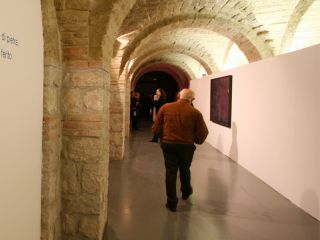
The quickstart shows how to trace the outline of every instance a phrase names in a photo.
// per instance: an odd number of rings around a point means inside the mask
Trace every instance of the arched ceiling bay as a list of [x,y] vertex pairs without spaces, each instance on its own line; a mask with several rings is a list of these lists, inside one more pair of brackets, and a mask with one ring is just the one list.
[[[122,56],[120,72],[127,66],[129,61],[135,60],[133,71],[152,61],[165,61],[174,58],[165,56],[173,52],[184,55],[195,60],[210,74],[212,70],[223,69],[229,54],[240,51],[247,57],[243,64],[272,56],[281,52],[281,46],[283,39],[292,36],[299,37],[299,27],[304,28],[303,23],[316,29],[312,35],[311,45],[319,40],[319,24],[314,21],[320,22],[315,16],[319,16],[319,0],[286,0],[282,1],[272,0],[268,1],[262,0],[209,0],[205,1],[195,0],[168,0],[164,1],[156,0],[137,0],[132,9],[125,19],[119,31],[119,37],[123,35],[127,43]],[[288,24],[292,25],[294,21],[298,22],[297,32],[288,34]],[[303,17],[295,17],[300,8]],[[313,23],[306,18],[313,19]],[[185,59],[179,56],[179,60]]]
[[[121,69],[122,69],[131,56],[135,49],[140,45],[142,40],[152,34],[156,34],[157,30],[165,28],[173,29],[190,27],[194,29],[200,28],[212,30],[236,42],[239,47],[245,54],[250,61],[255,61],[261,59],[261,57],[268,57],[273,55],[270,47],[268,44],[269,40],[264,38],[268,35],[264,32],[259,37],[256,33],[258,29],[254,29],[239,22],[232,18],[228,19],[224,16],[215,17],[210,15],[205,15],[196,15],[196,19],[191,15],[178,16],[178,17],[171,19],[165,19],[146,28],[141,32],[140,32],[130,41],[124,54]],[[224,23],[229,21],[229,25]]]
[[[306,0],[301,4],[301,8],[296,10],[298,16],[293,18],[292,22],[296,24],[296,28],[294,32],[293,30],[292,38],[290,42],[287,46],[288,47],[287,52],[296,50],[314,45],[316,43],[320,43],[320,0]],[[299,10],[303,12],[303,16],[300,11],[300,15],[299,16]],[[298,18],[300,21],[295,20]]]
[[189,87],[189,83],[191,79],[187,72],[183,69],[182,69],[178,66],[166,63],[159,63],[155,62],[146,66],[143,66],[136,71],[132,78],[131,87],[131,89],[134,89],[140,77],[147,73],[160,71],[168,74],[174,78],[175,79],[179,89],[181,89]]
[[[153,60],[156,57],[167,56],[170,54],[175,53],[179,54],[184,57],[183,58],[187,57],[188,64],[189,62],[193,67],[192,66],[193,76],[197,76],[202,73],[211,74],[218,71],[218,68],[211,69],[209,65],[200,58],[194,53],[183,48],[177,48],[177,47],[173,49],[169,48],[166,46],[163,47],[159,47],[155,49],[152,49],[144,54],[139,56],[139,57],[132,60],[132,63],[129,69],[129,75],[130,75],[136,71],[136,69],[140,68],[141,65]],[[177,57],[180,55],[174,55]]]
[[149,59],[140,64],[138,69],[142,69],[147,66],[155,64],[159,64],[163,63],[169,64],[183,70],[185,72],[189,79],[193,79],[197,77],[196,76],[195,69],[199,68],[199,64],[197,61],[190,57],[184,54],[174,53],[169,53],[167,54],[157,54],[153,56]]
[[133,59],[136,59],[134,65],[137,65],[142,59],[149,58],[155,52],[171,52],[173,51],[183,53],[192,57],[199,62],[206,71],[207,74],[211,74],[218,71],[223,67],[226,56],[230,44],[230,40],[212,31],[204,29],[177,28],[179,29],[165,31],[165,29],[157,31],[157,33],[150,35],[145,39],[142,42],[132,55]]

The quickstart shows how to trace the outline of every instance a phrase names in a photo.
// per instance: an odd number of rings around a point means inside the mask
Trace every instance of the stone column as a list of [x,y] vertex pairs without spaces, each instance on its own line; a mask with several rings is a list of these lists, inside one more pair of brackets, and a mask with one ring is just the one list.
[[121,62],[123,51],[121,48],[117,53],[115,57],[113,57],[111,65],[111,88],[110,95],[111,93],[110,102],[110,160],[122,160],[124,156],[125,142],[125,123],[126,125],[125,116],[125,112],[126,80],[124,75],[119,76],[119,70]]
[[63,123],[62,140],[62,210],[61,214],[62,222],[62,240],[77,240],[81,239],[102,240],[107,217],[107,186],[109,151],[109,137],[108,133],[109,123],[109,74],[102,65],[102,60],[89,60],[89,17],[88,4],[82,4],[78,1],[63,1],[59,7],[58,14],[62,37],[64,70],[62,96]]
[[67,69],[64,79],[63,86],[63,109],[64,113],[63,122],[63,151],[62,155],[63,163],[62,201],[63,205],[62,219],[63,223],[63,239],[73,240],[80,239],[102,239],[104,228],[106,223],[107,199],[107,184],[109,151],[108,146],[108,116],[106,106],[108,106],[108,73],[100,68],[73,67]]
[[125,92],[126,90],[125,101],[125,137],[128,138],[129,138],[130,134],[130,124],[131,126],[130,119],[130,113],[131,89],[131,80],[127,78],[126,83],[126,87]]
[[60,157],[61,149],[61,108],[60,104],[62,72],[62,66],[60,38],[60,33],[58,27],[55,8],[52,0],[41,0],[43,20],[44,42],[44,90],[43,95],[44,99],[43,110],[43,133],[42,152],[43,156],[42,165],[42,179],[41,202],[41,240],[61,240],[61,222],[60,218],[61,204],[61,161]]

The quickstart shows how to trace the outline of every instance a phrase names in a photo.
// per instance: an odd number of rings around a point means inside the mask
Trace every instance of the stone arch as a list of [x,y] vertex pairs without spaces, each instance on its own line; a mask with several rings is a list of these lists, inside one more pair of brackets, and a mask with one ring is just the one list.
[[123,21],[130,11],[136,2],[136,0],[119,0],[107,1],[100,1],[100,2],[96,4],[90,12],[89,18],[89,22],[90,26],[89,33],[90,40],[89,45],[89,58],[93,61],[99,61],[103,60],[105,64],[103,64],[106,69],[109,69],[108,63],[109,65],[113,56],[113,49],[116,42],[116,38]]
[[305,13],[307,12],[309,8],[315,1],[316,0],[300,0],[292,13],[289,20],[285,31],[282,38],[280,46],[279,51],[280,54],[284,52],[289,46],[290,48],[295,33],[300,22]]
[[[96,5],[95,9],[91,12],[90,19],[90,40],[90,58],[93,64],[97,66],[101,65],[103,69],[107,72],[107,92],[105,105],[108,110],[106,114],[109,121],[108,125],[109,127],[108,138],[107,142],[109,143],[109,159],[114,160],[122,160],[124,156],[125,124],[127,112],[126,107],[129,103],[126,99],[127,92],[126,81],[123,75],[119,75],[117,60],[121,56],[122,50],[119,43],[116,39],[123,21],[137,0],[120,0],[113,3],[112,10],[110,7],[110,3],[105,1],[100,4]],[[109,16],[105,16],[107,11]]]
[[[105,105],[108,110],[106,114],[108,119],[109,137],[108,141],[110,145],[109,148],[109,159],[122,159],[124,152],[124,137],[123,128],[120,123],[124,121],[125,108],[122,104],[129,104],[123,100],[125,93],[122,80],[120,80],[120,75],[115,74],[117,66],[115,58],[119,55],[119,43],[116,39],[123,21],[136,2],[136,0],[122,0],[104,1],[100,1],[93,6],[90,12],[89,21],[90,25],[89,34],[90,39],[89,44],[89,57],[91,66],[103,68],[107,74],[107,91]],[[122,139],[120,142],[113,139]]]
[[177,82],[179,89],[185,88],[189,87],[189,82],[192,78],[186,70],[181,65],[179,66],[172,62],[173,63],[168,63],[166,62],[164,63],[160,61],[156,61],[146,64],[137,70],[132,76],[131,85],[131,89],[135,89],[134,88],[138,81],[141,76],[149,72],[157,71],[161,71],[167,73],[173,77]]
[[231,50],[232,46],[234,43],[233,41],[229,41],[226,52],[225,53],[223,59],[223,65],[225,65],[225,63],[228,57]]
[[[122,21],[135,1],[120,0],[107,2],[102,0],[84,1],[42,0],[41,3],[43,16],[45,61],[44,86],[43,153],[42,193],[41,239],[48,239],[59,240],[63,238],[82,239],[102,239],[107,217],[107,203],[108,181],[107,177],[109,150],[109,131],[108,107],[110,94],[110,66],[113,53],[108,51],[109,44],[113,45],[116,35],[110,37],[109,34],[115,34],[119,29]],[[99,42],[91,41],[96,38],[95,32],[101,31]],[[92,16],[98,11],[106,11],[97,16]],[[104,23],[104,30],[99,29],[101,23]]]
[[249,61],[255,61],[267,57],[272,56],[273,54],[270,48],[262,37],[265,33],[260,33],[253,27],[244,24],[230,17],[221,15],[217,16],[213,16],[208,14],[198,15],[184,14],[164,19],[147,27],[136,36],[129,44],[124,54],[120,69],[121,73],[131,55],[144,38],[157,30],[166,26],[180,27],[187,26],[191,24],[194,26],[203,27],[207,28],[210,27],[222,35],[233,40],[244,53]]
[[[134,63],[131,67],[129,71],[129,75],[131,75],[131,73],[135,72],[138,67],[139,69],[139,65],[150,58],[151,58],[156,55],[168,53],[166,52],[175,52],[187,55],[199,62],[204,69],[206,70],[207,74],[211,74],[214,72],[218,71],[218,67],[217,66],[213,61],[213,60],[204,59],[198,56],[197,55],[196,51],[192,51],[188,49],[184,48],[184,46],[175,46],[175,48],[172,48],[168,46],[165,46],[159,47],[158,46],[154,48],[136,58]],[[209,65],[208,61],[212,61]]]

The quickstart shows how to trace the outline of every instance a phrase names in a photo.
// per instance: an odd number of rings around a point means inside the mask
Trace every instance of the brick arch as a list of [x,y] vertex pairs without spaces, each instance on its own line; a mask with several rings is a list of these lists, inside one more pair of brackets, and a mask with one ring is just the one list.
[[192,51],[191,49],[187,49],[183,46],[182,46],[177,45],[173,48],[169,46],[162,46],[160,47],[156,46],[143,54],[136,58],[134,63],[129,71],[129,75],[130,75],[137,70],[136,69],[145,61],[147,61],[151,58],[158,55],[162,55],[169,52],[175,52],[179,53],[184,54],[194,59],[201,64],[201,65],[206,71],[208,75],[219,70],[217,66],[214,61],[214,60],[209,59],[205,59],[198,56],[196,51]]
[[94,64],[99,63],[103,60],[107,66],[105,66],[108,70],[113,54],[113,47],[116,42],[116,38],[119,32],[121,26],[124,20],[136,2],[136,0],[115,0],[111,1],[100,1],[94,5],[90,12],[89,19],[89,26],[90,24],[89,33],[89,60]]
[[135,72],[136,73],[132,76],[131,85],[131,89],[134,89],[140,77],[147,73],[157,71],[161,71],[166,73],[173,77],[176,81],[179,89],[188,88],[191,78],[188,73],[179,66],[173,64],[167,63],[154,62],[147,65],[143,66]]
[[142,69],[147,66],[151,64],[158,63],[169,64],[175,66],[180,69],[187,74],[188,78],[193,79],[197,78],[193,71],[188,64],[187,64],[179,59],[174,58],[176,57],[170,56],[165,55],[167,56],[161,55],[163,56],[152,57],[154,58],[150,59],[142,64],[141,64],[140,68]]
[[192,24],[192,27],[212,29],[216,32],[234,41],[244,53],[249,61],[255,61],[267,57],[272,56],[273,54],[270,48],[263,38],[258,35],[262,35],[253,26],[249,26],[232,18],[233,17],[220,15],[214,16],[207,14],[199,15],[195,16],[190,14],[186,14],[182,15],[179,15],[169,18],[162,19],[162,20],[148,26],[135,37],[128,45],[122,59],[120,70],[122,72],[126,63],[134,52],[136,48],[146,37],[155,32],[155,31],[164,27],[171,26],[174,28],[189,26]]
[[106,84],[107,88],[106,100],[104,104],[107,110],[105,116],[108,120],[108,124],[111,126],[108,130],[108,154],[109,160],[122,160],[124,156],[124,150],[125,146],[124,142],[126,131],[122,123],[124,124],[129,115],[128,101],[126,101],[127,89],[124,89],[124,85],[123,77],[111,70],[117,68],[117,57],[121,54],[120,43],[116,40],[123,22],[136,2],[136,0],[123,0],[113,1],[112,5],[109,1],[100,0],[100,4],[97,4],[94,9],[90,12],[90,28],[89,55],[92,67],[101,67],[107,74]]

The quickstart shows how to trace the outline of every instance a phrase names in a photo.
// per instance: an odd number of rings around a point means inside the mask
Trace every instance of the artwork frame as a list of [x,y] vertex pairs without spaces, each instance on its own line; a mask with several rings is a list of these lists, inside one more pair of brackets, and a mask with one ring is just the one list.
[[226,127],[231,128],[231,121],[232,99],[232,75],[229,75],[212,79],[211,78],[210,101],[210,120],[215,123]]

